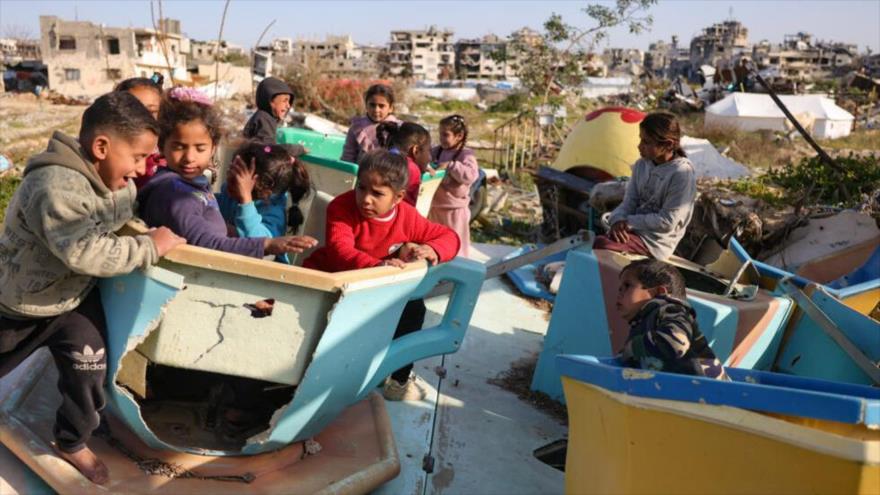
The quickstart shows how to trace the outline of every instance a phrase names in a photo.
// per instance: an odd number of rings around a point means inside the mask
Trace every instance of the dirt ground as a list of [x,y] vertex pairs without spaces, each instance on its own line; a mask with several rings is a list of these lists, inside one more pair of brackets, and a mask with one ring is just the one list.
[[538,355],[536,354],[511,363],[511,367],[508,371],[501,373],[498,377],[488,380],[489,383],[514,393],[522,400],[547,413],[562,424],[567,424],[568,420],[567,409],[565,405],[551,398],[543,392],[532,391],[530,387],[537,363]]
[[39,99],[33,94],[16,94],[6,93],[0,95],[0,152],[12,161],[13,165],[23,167],[28,158],[35,153],[44,150],[48,140],[55,129],[72,135],[78,132],[81,117],[86,107],[79,105],[57,105],[45,100]]

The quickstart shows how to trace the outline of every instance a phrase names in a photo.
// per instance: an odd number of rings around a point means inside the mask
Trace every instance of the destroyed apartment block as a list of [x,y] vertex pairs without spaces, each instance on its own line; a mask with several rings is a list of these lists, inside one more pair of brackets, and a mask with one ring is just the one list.
[[391,32],[391,40],[388,44],[389,54],[389,71],[392,75],[404,77],[408,76],[424,80],[453,79],[455,67],[455,51],[452,39],[453,31],[448,29],[440,30],[432,26],[425,30],[399,30]]
[[68,97],[94,97],[109,91],[121,80],[131,77],[149,77],[155,72],[162,74],[168,81],[188,81],[187,61],[190,50],[190,40],[180,33],[179,21],[166,19],[161,22],[163,28],[158,30],[149,28],[114,28],[83,21],[67,21],[54,16],[40,16],[41,48],[43,62],[48,68],[49,86],[55,91]]
[[310,67],[314,70],[319,70],[323,76],[330,78],[358,78],[369,79],[379,77],[382,71],[380,60],[384,48],[368,45],[357,45],[349,35],[327,35],[324,40],[295,40],[289,37],[275,38],[269,44],[256,48],[260,58],[257,63],[258,67],[265,65],[265,60],[271,58],[271,65],[278,67],[266,74],[264,69],[256,71],[260,77],[285,71],[289,72],[297,67]]
[[[516,69],[519,58],[514,54],[509,53],[510,45],[508,40],[493,34],[489,34],[481,38],[469,39],[460,39],[455,44],[455,50],[456,56],[455,61],[457,78],[464,79],[506,80],[516,76]],[[495,59],[495,53],[504,53],[512,58],[502,61]]]

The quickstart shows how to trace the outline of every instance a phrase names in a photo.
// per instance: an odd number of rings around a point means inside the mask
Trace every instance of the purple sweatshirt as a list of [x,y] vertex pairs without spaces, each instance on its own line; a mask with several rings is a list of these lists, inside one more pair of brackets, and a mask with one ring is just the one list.
[[264,238],[237,238],[228,236],[226,224],[221,214],[216,200],[207,181],[199,178],[194,181],[188,181],[170,169],[165,168],[159,170],[156,174],[138,193],[139,215],[151,227],[165,226],[186,239],[189,244],[212,249],[260,258],[264,256]]
[[[378,140],[376,133],[379,122],[373,122],[368,116],[357,116],[352,119],[341,156],[340,160],[357,163],[363,154],[375,148],[379,147]],[[397,117],[392,114],[386,117],[384,122],[394,122],[398,124],[403,123]]]

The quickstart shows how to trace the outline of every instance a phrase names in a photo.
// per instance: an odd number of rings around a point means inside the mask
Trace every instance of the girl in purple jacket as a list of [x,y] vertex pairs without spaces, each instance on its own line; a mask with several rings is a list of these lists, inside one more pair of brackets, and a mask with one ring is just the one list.
[[261,237],[249,238],[230,237],[209,181],[203,174],[213,162],[215,150],[222,133],[220,119],[209,98],[197,90],[185,88],[173,88],[162,102],[159,113],[160,132],[159,147],[167,162],[167,168],[162,169],[138,192],[139,215],[151,227],[165,226],[186,239],[189,244],[259,258],[291,252],[298,253],[315,245],[318,241],[306,236]]

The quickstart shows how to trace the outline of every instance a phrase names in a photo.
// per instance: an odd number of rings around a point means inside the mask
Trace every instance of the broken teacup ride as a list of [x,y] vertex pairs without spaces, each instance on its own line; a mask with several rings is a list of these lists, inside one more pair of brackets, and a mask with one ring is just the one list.
[[[108,465],[113,475],[107,489],[129,493],[152,493],[163,490],[221,493],[311,493],[320,489],[348,493],[366,493],[399,474],[399,462],[384,403],[374,390],[391,372],[408,363],[439,354],[455,352],[461,344],[479,294],[486,268],[477,262],[459,259],[430,268],[423,262],[409,264],[405,268],[379,267],[333,274],[191,246],[179,246],[154,267],[99,282],[107,320],[107,433],[95,436],[90,445]],[[0,429],[4,443],[55,490],[63,494],[105,489],[91,484],[72,467],[51,454],[51,430],[58,398],[54,386],[55,372],[48,359],[36,360],[0,410]],[[440,324],[394,340],[393,334],[406,302],[425,296],[439,282],[449,282],[454,286]],[[144,227],[130,223],[128,229],[142,233]]]

